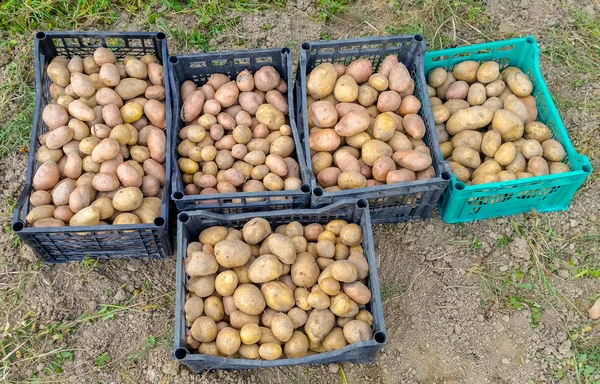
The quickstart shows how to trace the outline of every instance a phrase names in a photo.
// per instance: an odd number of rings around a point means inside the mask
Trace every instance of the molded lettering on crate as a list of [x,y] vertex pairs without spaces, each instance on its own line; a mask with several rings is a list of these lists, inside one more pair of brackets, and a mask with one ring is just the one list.
[[560,189],[562,187],[558,186],[554,186],[554,187],[549,188],[533,189],[535,190],[524,191],[520,192],[517,196],[518,199],[529,199],[538,197],[542,197],[541,201],[545,199],[547,195],[554,193]]

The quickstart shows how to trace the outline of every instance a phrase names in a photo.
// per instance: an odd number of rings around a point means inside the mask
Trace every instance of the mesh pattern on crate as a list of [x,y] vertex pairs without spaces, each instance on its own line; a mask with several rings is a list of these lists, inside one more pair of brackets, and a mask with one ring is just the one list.
[[71,261],[80,260],[85,257],[117,259],[146,256],[154,258],[164,257],[165,252],[158,232],[150,229],[131,231],[105,231],[71,232],[35,234],[29,235],[30,240],[43,249],[55,261]]
[[[311,212],[305,210],[300,213],[286,213],[281,215],[277,215],[270,212],[265,215],[258,215],[268,221],[273,229],[280,225],[296,221],[303,224],[318,223],[325,224],[330,221],[340,219],[359,224],[363,230],[364,236],[362,244],[365,256],[370,266],[366,284],[372,292],[372,300],[364,307],[372,313],[374,319],[373,330],[374,337],[377,332],[386,332],[383,315],[379,284],[376,275],[371,274],[371,264],[376,272],[374,252],[374,246],[370,232],[371,223],[366,214],[358,211],[354,202],[345,201],[338,203],[334,209],[319,211],[315,210]],[[206,369],[222,369],[219,364],[229,364],[225,369],[255,368],[254,364],[279,365],[306,364],[305,358],[299,358],[270,361],[261,361],[241,359],[217,358],[197,353],[189,354],[187,359],[181,361],[195,372]],[[179,253],[185,260],[186,250],[190,240],[197,239],[199,234],[203,229],[214,226],[223,226],[241,229],[246,222],[250,221],[253,217],[245,214],[243,219],[231,218],[218,219],[204,215],[196,216],[190,213],[190,218],[183,226],[181,239],[178,245],[180,249]],[[378,343],[369,339],[367,348],[355,344],[347,346],[343,349],[311,356],[311,363],[328,363],[330,358],[334,357],[334,361],[339,362],[347,361],[362,362],[370,362],[374,360],[377,352],[383,345]],[[176,287],[184,293],[181,297],[184,301],[178,303],[177,313],[182,321],[176,321],[175,330],[175,348],[187,346],[185,339],[190,329],[186,322],[183,307],[185,300],[186,285],[190,278],[185,273],[182,266],[179,270],[182,274],[181,284]],[[206,359],[215,364],[209,366]]]
[[130,38],[118,37],[83,37],[78,37],[68,38],[64,37],[52,39],[58,54],[70,58],[74,56],[93,56],[94,51],[100,47],[105,47],[114,51],[116,58],[121,59],[129,55],[138,57],[147,54],[155,54],[155,45],[153,39]]

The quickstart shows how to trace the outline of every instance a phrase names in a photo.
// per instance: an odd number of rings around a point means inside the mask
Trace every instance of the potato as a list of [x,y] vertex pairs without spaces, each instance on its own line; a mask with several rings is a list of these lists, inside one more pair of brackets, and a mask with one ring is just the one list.
[[510,164],[515,158],[517,150],[515,145],[511,142],[506,142],[500,146],[496,153],[495,152],[494,158],[500,165],[504,166]]
[[354,317],[358,312],[358,305],[353,301],[344,293],[340,293],[335,296],[331,298],[331,304],[329,308],[332,313],[337,316],[342,317]]
[[343,189],[351,189],[362,188],[366,187],[366,179],[361,173],[353,171],[349,171],[345,172],[341,172],[338,176],[337,180],[337,184]]
[[527,161],[521,152],[517,152],[514,161],[509,164],[505,166],[506,170],[515,173],[515,174],[520,171],[523,172],[526,168]]
[[564,173],[569,172],[571,171],[570,167],[566,164],[561,162],[550,162],[549,167],[549,173],[552,174]]
[[59,180],[60,176],[60,171],[58,166],[55,162],[51,161],[47,161],[40,166],[34,175],[32,185],[34,190],[49,190],[54,187]]
[[135,210],[141,206],[143,201],[143,195],[140,189],[135,187],[127,187],[116,192],[113,198],[113,207],[117,210],[122,212],[126,212]]
[[184,308],[186,320],[192,323],[197,319],[203,314],[204,303],[202,299],[196,296],[193,296],[186,300]]
[[249,279],[254,283],[262,283],[274,280],[280,277],[283,272],[283,266],[279,259],[273,255],[269,254],[265,254],[258,257],[250,266],[248,273]]
[[476,73],[476,77],[478,82],[485,84],[490,83],[498,78],[499,74],[499,63],[492,61],[488,61],[483,63],[482,63]]
[[452,144],[454,148],[461,146],[467,147],[472,149],[480,153],[483,140],[483,137],[481,133],[477,131],[466,130],[458,133],[452,139]]
[[469,85],[464,81],[456,81],[450,85],[446,93],[446,100],[457,99],[466,99],[468,95],[469,89]]
[[485,102],[486,98],[486,90],[483,84],[475,83],[470,86],[468,93],[467,98],[468,103],[472,106],[476,106],[481,105]]
[[438,67],[429,72],[428,76],[427,77],[427,81],[430,86],[434,88],[440,87],[446,80],[448,74],[444,68],[440,67]]
[[361,154],[362,152],[362,159],[366,165],[372,166],[377,159],[381,157],[391,157],[393,153],[392,148],[387,144],[379,140],[369,140],[363,144]]
[[549,140],[544,141],[541,145],[543,149],[543,156],[546,160],[550,161],[559,162],[566,158],[566,152],[564,148],[561,143],[556,140],[552,139],[547,139]]
[[414,171],[421,171],[426,169],[432,165],[432,160],[430,156],[415,150],[404,150],[395,152],[392,156],[392,159],[398,164],[404,168]]
[[451,135],[455,135],[461,131],[466,130],[474,130],[485,127],[487,125],[491,122],[495,115],[492,111],[487,108],[478,106],[468,108],[459,110],[446,121],[446,126],[447,132]]
[[69,224],[71,226],[91,226],[99,224],[100,216],[100,212],[98,208],[93,206],[89,206],[80,210],[70,219]]
[[496,174],[498,181],[505,181],[516,180],[516,176],[513,172],[509,171],[502,171]]
[[408,70],[404,64],[399,62],[392,67],[389,74],[388,78],[389,84],[389,89],[397,92],[401,93],[409,89],[412,79]]
[[222,302],[220,298],[213,296],[209,296],[204,301],[204,311],[205,315],[211,318],[216,321],[221,321],[224,316],[224,310]]
[[333,64],[329,63],[323,63],[313,69],[308,75],[306,82],[307,91],[314,99],[321,99],[333,92],[337,78],[337,73]]
[[282,349],[280,345],[275,343],[265,343],[260,345],[259,350],[259,355],[262,359],[267,360],[275,360],[281,357],[282,353]]
[[335,324],[335,316],[327,309],[316,309],[311,311],[304,329],[310,341],[322,341],[325,336],[329,333]]
[[472,183],[472,185],[476,185],[485,184],[491,183],[499,181],[497,175],[495,174],[487,174],[483,173],[473,178]]
[[319,268],[313,256],[305,252],[301,252],[297,254],[295,262],[291,265],[291,276],[292,280],[297,286],[309,288],[316,284],[319,273]]
[[[148,62],[147,65],[148,78],[153,85],[159,86],[164,85],[165,80],[164,79],[164,67],[157,62]],[[142,61],[144,61],[144,57],[142,57]]]
[[[368,112],[364,108],[362,109],[350,112],[344,115],[335,126],[335,131],[339,136],[345,137],[352,136],[366,130],[369,127],[370,119]],[[326,147],[322,150],[327,150]],[[311,133],[311,140],[313,136]],[[312,148],[317,150],[317,148]]]
[[338,120],[338,114],[335,108],[330,102],[326,101],[317,101],[312,103],[308,109],[309,117],[312,122],[318,127],[327,128],[335,126]]
[[524,124],[522,120],[516,115],[509,111],[504,109],[499,109],[494,115],[492,122],[492,128],[500,133],[504,142],[517,140],[523,136],[524,128]]
[[262,218],[254,218],[245,224],[242,230],[243,237],[245,242],[252,245],[257,244],[264,240],[271,232],[271,227],[268,221]]
[[511,112],[517,116],[525,123],[527,123],[529,116],[529,112],[527,108],[523,102],[519,98],[514,95],[509,95],[504,98],[503,103],[503,108]]
[[285,343],[291,338],[294,331],[294,327],[292,321],[289,316],[283,313],[276,313],[271,322],[271,329],[274,336],[280,341]]
[[[494,157],[494,156],[500,147],[502,142],[502,138],[499,132],[494,130],[488,130],[483,137],[481,144],[481,152],[489,157]],[[475,148],[470,147],[474,150]]]
[[370,340],[372,337],[372,331],[370,326],[366,323],[360,320],[352,320],[344,325],[343,330],[344,336],[350,345],[357,342]]
[[279,234],[275,233],[268,236],[264,244],[267,246],[271,253],[275,255],[282,263],[290,265],[294,263],[296,256],[296,251],[295,246],[293,242],[289,237]]
[[258,324],[251,323],[247,323],[241,327],[240,334],[240,338],[242,343],[246,345],[251,345],[256,343],[260,340],[261,334],[261,330]]
[[[480,66],[480,64],[475,61],[471,60],[466,60],[454,66],[452,73],[457,80],[461,80],[470,83],[474,82],[478,79],[477,76]],[[487,72],[487,70],[484,71]]]
[[243,266],[247,262],[250,257],[250,247],[245,243],[239,240],[227,239],[219,242],[214,247],[216,259],[220,265],[227,268],[231,268]]
[[467,182],[470,178],[470,174],[468,170],[462,165],[458,163],[453,161],[449,161],[449,165],[451,169],[451,172],[456,176],[457,180],[464,182]]
[[233,299],[236,307],[246,314],[251,315],[258,315],[264,310],[266,303],[262,293],[257,287],[251,284],[244,283],[239,285],[236,289],[233,295]]
[[499,96],[505,89],[506,85],[504,81],[500,79],[498,79],[493,81],[486,85],[485,86],[486,95],[488,98],[495,97]]
[[292,290],[282,282],[276,281],[271,281],[263,284],[260,289],[268,306],[273,310],[285,312],[289,311],[295,304],[294,296]]
[[480,175],[489,174],[495,174],[499,173],[502,169],[501,165],[495,160],[488,160],[484,162],[472,173],[471,178],[474,179],[478,176]]
[[40,205],[30,210],[26,217],[26,222],[29,224],[35,224],[37,221],[45,219],[53,218],[55,207],[52,205]]
[[457,81],[452,73],[448,73],[446,79],[442,85],[438,87],[436,87],[436,93],[438,98],[442,99],[446,99],[446,93],[451,84],[452,84]]
[[524,72],[516,71],[505,75],[505,81],[510,89],[516,96],[521,97],[525,97],[531,94],[533,87],[532,83]]
[[368,287],[359,281],[357,281],[350,283],[343,283],[343,289],[344,293],[353,301],[360,305],[365,305],[369,303],[371,299],[371,293]]
[[205,316],[200,316],[194,321],[190,329],[190,333],[194,339],[200,342],[205,343],[212,342],[217,336],[218,329],[216,324],[214,320],[209,317]]
[[534,139],[530,139],[524,141],[521,145],[520,151],[526,159],[530,159],[530,158],[538,156],[542,156],[544,152],[542,145],[538,141]]
[[309,341],[306,335],[299,331],[294,331],[291,337],[285,344],[284,348],[284,352],[287,358],[296,358],[305,356],[308,350],[309,345]]
[[478,152],[470,148],[466,147],[456,147],[452,153],[452,160],[466,167],[473,168],[473,169],[478,168],[481,164],[481,160]]

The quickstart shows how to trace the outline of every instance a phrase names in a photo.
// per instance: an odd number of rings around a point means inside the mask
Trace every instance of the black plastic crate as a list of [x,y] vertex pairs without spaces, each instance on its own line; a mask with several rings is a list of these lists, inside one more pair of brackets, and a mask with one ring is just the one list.
[[[194,372],[216,369],[244,369],[311,364],[322,364],[348,362],[359,363],[373,363],[386,342],[387,336],[384,320],[374,247],[372,229],[367,200],[344,200],[328,206],[316,209],[286,210],[275,212],[270,211],[266,212],[224,215],[203,211],[183,212],[178,215],[177,236],[176,304],[173,358],[188,367]],[[187,349],[186,336],[187,329],[184,308],[185,303],[187,278],[184,269],[184,260],[189,242],[197,239],[200,232],[206,228],[219,225],[241,229],[244,224],[256,217],[261,217],[270,222],[273,227],[295,221],[305,224],[317,222],[323,224],[336,219],[340,219],[359,224],[364,232],[362,246],[369,265],[368,285],[372,294],[372,299],[366,307],[373,315],[373,339],[349,345],[336,351],[321,353],[300,358],[282,359],[272,361],[229,358],[210,356],[191,352]]]
[[[296,115],[312,189],[311,206],[320,207],[342,199],[367,199],[371,210],[371,219],[375,223],[404,221],[416,218],[424,219],[429,218],[440,197],[446,188],[451,177],[449,169],[440,152],[423,70],[426,45],[421,35],[410,35],[406,36],[391,36],[319,42],[306,42],[302,45],[296,79]],[[361,58],[369,59],[373,64],[373,70],[376,71],[383,60],[388,54],[396,54],[400,62],[404,63],[415,82],[414,95],[421,101],[422,107],[419,113],[425,124],[426,132],[423,140],[431,151],[436,177],[428,180],[422,180],[335,192],[326,192],[318,186],[312,168],[308,137],[309,133],[308,124],[306,82],[307,76],[313,68],[324,62],[342,63],[347,65],[354,60]]]
[[[161,205],[161,213],[152,224],[116,225],[40,228],[27,227],[25,218],[30,209],[29,199],[33,177],[39,165],[35,159],[35,152],[39,146],[38,137],[49,130],[41,118],[45,106],[51,101],[49,89],[51,82],[46,73],[46,67],[55,56],[62,55],[69,58],[78,55],[82,57],[92,55],[95,49],[99,47],[111,48],[119,60],[128,55],[139,57],[146,54],[154,54],[161,62],[164,69],[167,106],[172,105],[167,73],[168,50],[165,33],[159,32],[74,32],[37,32],[35,36],[34,49],[36,81],[36,100],[25,185],[15,208],[12,227],[14,232],[40,257],[48,263],[59,263],[82,260],[86,257],[110,259],[142,257],[163,258],[171,256],[172,252],[171,240],[168,232],[170,196],[170,178],[171,156],[166,156],[166,180]],[[167,150],[170,148],[173,134],[171,124],[171,109],[167,107],[167,127],[165,131],[167,142]]]
[[[171,56],[169,60],[169,70],[174,112],[172,116],[175,135],[172,144],[172,198],[177,208],[181,211],[201,209],[219,213],[236,213],[310,207],[311,189],[307,170],[296,124],[294,110],[291,54],[289,48],[276,48],[235,51],[214,52],[198,54]],[[289,120],[296,149],[292,155],[298,162],[303,184],[300,190],[292,191],[287,190],[277,191],[224,193],[205,195],[184,195],[185,186],[177,162],[179,158],[177,147],[181,140],[177,133],[183,126],[179,114],[182,104],[180,93],[180,85],[187,80],[192,80],[198,85],[204,85],[212,73],[222,73],[234,79],[239,73],[246,69],[253,73],[262,67],[270,65],[274,67],[288,84],[287,96],[289,108]]]

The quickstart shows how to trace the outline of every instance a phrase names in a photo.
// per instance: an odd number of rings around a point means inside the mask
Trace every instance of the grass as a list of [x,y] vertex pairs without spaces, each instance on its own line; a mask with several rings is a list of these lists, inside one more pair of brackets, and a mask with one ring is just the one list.
[[315,3],[317,9],[318,15],[318,19],[325,22],[328,22],[338,15],[342,15],[348,11],[350,6],[354,3],[356,3],[356,0],[316,0]]
[[382,280],[381,289],[381,294],[382,302],[385,302],[395,297],[404,292],[406,288],[404,285],[396,283],[389,283]]

